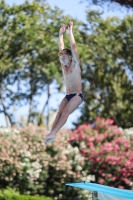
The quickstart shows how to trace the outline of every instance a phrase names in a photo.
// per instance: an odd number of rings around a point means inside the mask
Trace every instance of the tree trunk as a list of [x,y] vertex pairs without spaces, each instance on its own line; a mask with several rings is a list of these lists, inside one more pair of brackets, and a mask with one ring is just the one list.
[[4,100],[0,94],[0,98],[3,109],[3,112],[5,116],[6,126],[8,127],[12,125],[12,122],[10,117],[8,116],[5,105],[4,104]]
[[47,118],[46,125],[48,131],[49,129],[49,105],[50,91],[50,84],[48,82],[47,91],[47,103],[48,101],[47,106]]

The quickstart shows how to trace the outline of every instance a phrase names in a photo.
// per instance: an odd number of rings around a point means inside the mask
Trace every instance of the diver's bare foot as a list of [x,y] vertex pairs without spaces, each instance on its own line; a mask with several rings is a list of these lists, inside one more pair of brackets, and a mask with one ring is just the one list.
[[46,145],[51,142],[53,142],[54,138],[55,140],[56,134],[53,134],[49,133],[46,137],[44,141],[45,145]]

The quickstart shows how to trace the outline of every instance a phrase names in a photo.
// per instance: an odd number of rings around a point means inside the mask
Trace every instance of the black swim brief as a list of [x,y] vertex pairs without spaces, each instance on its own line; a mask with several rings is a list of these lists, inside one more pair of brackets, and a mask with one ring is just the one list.
[[83,94],[81,93],[73,93],[75,94],[70,94],[65,96],[65,99],[66,97],[68,101],[71,101],[69,100],[75,96],[80,96],[83,102]]

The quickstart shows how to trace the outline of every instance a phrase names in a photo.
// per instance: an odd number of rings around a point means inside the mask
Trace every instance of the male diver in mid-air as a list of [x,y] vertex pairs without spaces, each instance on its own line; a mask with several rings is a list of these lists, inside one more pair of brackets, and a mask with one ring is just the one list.
[[82,103],[83,99],[82,90],[81,71],[80,66],[80,62],[78,54],[74,37],[73,32],[73,23],[71,20],[68,25],[69,36],[70,40],[71,49],[65,48],[64,47],[63,35],[67,27],[63,24],[60,29],[59,32],[59,52],[58,54],[59,58],[62,68],[63,75],[66,88],[66,95],[63,99],[59,107],[59,109],[52,127],[51,131],[46,137],[44,141],[46,145],[54,140],[56,136],[56,134],[66,122],[69,115],[74,111],[75,111],[78,106]]

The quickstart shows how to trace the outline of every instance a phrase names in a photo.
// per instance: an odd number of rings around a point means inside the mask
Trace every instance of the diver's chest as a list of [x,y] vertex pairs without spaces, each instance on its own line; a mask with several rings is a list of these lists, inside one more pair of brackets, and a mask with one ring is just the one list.
[[70,78],[74,78],[75,74],[75,70],[70,68],[71,69],[66,69],[64,70],[64,74],[65,78],[70,79]]

